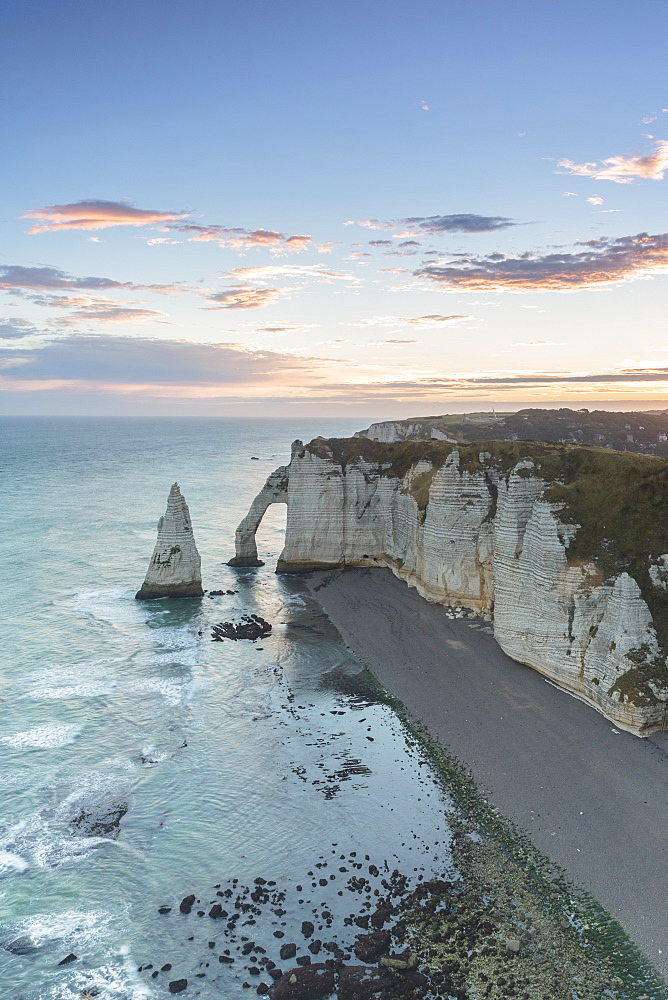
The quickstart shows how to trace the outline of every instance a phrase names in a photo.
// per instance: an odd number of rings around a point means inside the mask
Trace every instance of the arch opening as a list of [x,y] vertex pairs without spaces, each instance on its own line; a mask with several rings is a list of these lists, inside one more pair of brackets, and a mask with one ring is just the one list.
[[235,556],[229,560],[228,565],[238,567],[257,567],[265,564],[258,557],[256,538],[256,533],[268,507],[273,504],[288,504],[288,488],[289,480],[287,467],[281,467],[269,476],[263,488],[253,501],[247,515],[240,523],[235,532]]

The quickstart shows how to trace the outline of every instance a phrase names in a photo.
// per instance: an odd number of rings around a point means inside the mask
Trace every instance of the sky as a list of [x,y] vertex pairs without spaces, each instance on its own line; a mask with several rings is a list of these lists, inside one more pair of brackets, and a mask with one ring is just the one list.
[[318,3],[289,0],[5,0],[0,13],[3,154],[0,164],[0,414],[354,416],[378,418],[542,404],[657,409],[668,405],[668,77],[665,66],[668,9],[664,1],[573,0],[340,0]]

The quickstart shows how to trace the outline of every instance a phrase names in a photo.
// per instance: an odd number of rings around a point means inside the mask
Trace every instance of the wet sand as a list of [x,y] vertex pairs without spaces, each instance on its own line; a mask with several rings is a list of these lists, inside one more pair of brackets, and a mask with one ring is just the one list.
[[576,883],[593,894],[618,920],[664,978],[668,975],[668,732],[642,739],[621,731],[593,709],[549,684],[539,673],[506,657],[480,620],[451,620],[443,607],[430,604],[383,568],[314,573],[309,585],[353,652],[368,665],[380,682],[456,756],[463,761],[500,811],[528,832],[538,848],[567,871]]

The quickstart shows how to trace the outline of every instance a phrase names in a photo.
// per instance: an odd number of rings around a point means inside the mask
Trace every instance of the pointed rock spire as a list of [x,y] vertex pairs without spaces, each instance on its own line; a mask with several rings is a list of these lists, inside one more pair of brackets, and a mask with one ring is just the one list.
[[188,507],[177,483],[173,483],[169,494],[166,513],[158,522],[158,537],[144,582],[135,596],[140,600],[152,599],[162,597],[203,597],[201,578],[201,560],[194,539]]

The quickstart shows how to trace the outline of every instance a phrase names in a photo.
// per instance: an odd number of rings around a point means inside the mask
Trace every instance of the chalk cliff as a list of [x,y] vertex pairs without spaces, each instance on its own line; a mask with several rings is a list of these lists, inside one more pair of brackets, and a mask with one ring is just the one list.
[[136,599],[143,600],[164,597],[203,597],[201,574],[201,559],[195,543],[188,507],[180,491],[178,484],[174,482],[169,493],[166,512],[157,524],[158,536],[144,582],[136,595]]
[[294,572],[346,566],[386,566],[430,601],[449,606],[460,605],[492,617],[495,637],[508,656],[530,665],[631,732],[646,734],[664,725],[668,695],[668,464],[663,460],[587,448],[529,442],[496,442],[456,447],[441,441],[407,441],[385,444],[363,438],[326,440],[319,438],[306,445],[295,441],[290,464],[272,474],[237,531],[236,565],[258,565],[254,533],[269,503],[288,503],[286,537],[276,572]]
[[432,426],[428,419],[417,419],[402,421],[385,421],[373,423],[366,429],[355,432],[354,437],[359,438],[364,438],[385,443],[393,443],[405,440],[416,440],[429,439],[445,441],[456,443],[456,439],[442,430]]

